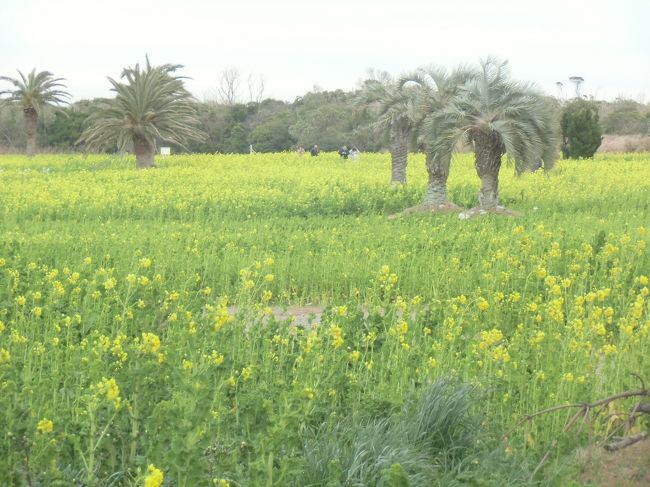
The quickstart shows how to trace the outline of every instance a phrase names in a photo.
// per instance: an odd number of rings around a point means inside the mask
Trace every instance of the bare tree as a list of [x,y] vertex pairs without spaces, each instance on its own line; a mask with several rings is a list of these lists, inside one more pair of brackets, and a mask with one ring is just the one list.
[[222,103],[226,105],[233,105],[239,101],[239,88],[241,81],[241,76],[239,70],[235,67],[228,67],[221,72],[219,87],[218,91],[219,93],[219,98]]
[[249,103],[260,103],[263,99],[264,92],[265,86],[265,81],[263,75],[259,74],[256,76],[251,73],[247,79],[247,83],[249,95]]

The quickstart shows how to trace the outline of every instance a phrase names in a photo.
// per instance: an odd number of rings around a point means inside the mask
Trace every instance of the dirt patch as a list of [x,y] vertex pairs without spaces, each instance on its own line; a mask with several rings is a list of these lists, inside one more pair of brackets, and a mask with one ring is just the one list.
[[437,205],[432,205],[422,204],[407,208],[400,212],[388,216],[389,219],[393,219],[410,214],[420,214],[424,213],[431,214],[435,214],[458,213],[464,209],[451,202],[446,202],[448,203]]
[[597,151],[598,153],[615,152],[645,152],[650,151],[650,135],[643,135],[639,134],[635,135],[614,135],[608,134],[603,136],[601,144]]
[[601,487],[650,487],[650,440],[646,439],[616,452],[610,453],[601,450],[593,455],[590,461],[585,462],[580,480],[594,486]]
[[522,215],[521,213],[514,210],[509,209],[502,206],[498,206],[494,208],[487,210],[479,207],[475,207],[464,211],[459,214],[459,219],[464,220],[476,217],[487,215],[497,215],[511,217],[517,217]]
[[[292,320],[292,325],[307,327],[321,324],[321,321],[324,308],[325,307],[313,305],[305,305],[303,306],[290,306],[286,307],[272,306],[271,305],[272,315],[277,321],[284,321],[288,319]],[[239,310],[238,306],[232,306],[227,309],[231,315],[236,315]],[[268,321],[268,317],[264,317],[263,322]]]

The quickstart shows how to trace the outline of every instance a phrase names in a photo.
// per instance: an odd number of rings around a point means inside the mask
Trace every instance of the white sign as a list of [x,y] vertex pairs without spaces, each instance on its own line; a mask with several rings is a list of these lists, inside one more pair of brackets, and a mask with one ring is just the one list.
[[164,156],[167,156],[171,154],[171,148],[169,147],[160,147],[160,154]]

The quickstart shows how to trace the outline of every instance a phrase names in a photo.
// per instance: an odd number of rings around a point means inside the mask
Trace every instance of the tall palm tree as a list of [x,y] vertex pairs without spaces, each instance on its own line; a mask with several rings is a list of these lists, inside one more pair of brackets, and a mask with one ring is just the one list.
[[127,82],[121,82],[108,78],[116,95],[114,99],[106,100],[88,119],[88,126],[77,143],[84,143],[89,149],[100,149],[112,146],[122,150],[132,145],[136,158],[136,168],[154,168],[154,157],[157,139],[182,146],[185,139],[201,139],[206,135],[196,127],[198,120],[195,106],[191,95],[184,87],[184,77],[172,74],[183,66],[167,64],[159,66],[152,66],[147,57],[145,68],[141,69],[138,63],[134,68],[125,68],[120,77]]
[[504,153],[513,161],[518,172],[541,164],[548,169],[554,164],[557,151],[557,123],[548,104],[541,94],[530,85],[511,80],[507,68],[506,63],[489,58],[482,62],[477,76],[470,78],[444,108],[433,114],[430,121],[432,128],[430,143],[433,151],[446,155],[450,154],[458,141],[464,139],[473,144],[476,170],[481,182],[477,212],[499,209],[499,173]]
[[426,164],[428,175],[428,183],[425,193],[422,208],[429,210],[454,210],[459,208],[448,201],[447,186],[453,147],[449,147],[442,150],[433,143],[437,140],[437,119],[435,115],[446,107],[459,92],[462,85],[477,74],[474,71],[461,65],[450,72],[442,68],[432,66],[425,68],[421,68],[415,72],[403,77],[400,82],[403,86],[408,85],[417,87],[415,111],[411,118],[415,119],[420,142],[424,147]]
[[391,184],[407,184],[406,171],[408,155],[408,144],[414,133],[416,122],[413,116],[413,106],[416,90],[412,87],[403,85],[399,80],[395,80],[387,73],[382,73],[377,77],[366,81],[360,97],[360,103],[370,107],[375,117],[374,127],[388,138],[391,156]]
[[14,89],[0,91],[0,96],[4,102],[19,104],[23,108],[26,137],[26,156],[31,157],[35,154],[37,146],[37,135],[38,119],[44,107],[48,105],[58,105],[68,103],[66,99],[70,97],[69,93],[64,90],[63,78],[54,78],[52,73],[45,71],[38,72],[34,69],[26,76],[19,70],[20,79],[0,75],[0,81],[6,81],[14,85]]

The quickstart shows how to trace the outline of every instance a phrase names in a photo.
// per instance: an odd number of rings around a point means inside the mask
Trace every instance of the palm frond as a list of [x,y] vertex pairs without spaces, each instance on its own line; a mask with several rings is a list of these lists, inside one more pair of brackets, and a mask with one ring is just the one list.
[[186,139],[201,139],[206,136],[197,126],[198,121],[193,96],[185,89],[183,80],[187,77],[175,75],[174,72],[183,66],[168,64],[152,67],[147,56],[144,70],[137,65],[123,69],[121,76],[122,82],[108,77],[112,86],[111,90],[116,93],[115,97],[104,102],[100,108],[89,117],[87,127],[78,142],[84,144],[91,149],[102,149],[108,147],[116,147],[121,150],[125,149],[135,136],[144,138],[154,145],[158,139],[183,147]]
[[69,103],[70,94],[65,89],[64,78],[54,78],[52,73],[48,71],[38,72],[34,69],[26,75],[18,70],[19,78],[13,78],[5,76],[1,76],[0,81],[10,82],[14,87],[14,89],[0,91],[0,97],[4,96],[3,101],[13,103],[19,103],[24,110],[33,109],[39,114],[45,105],[50,105],[55,106]]

